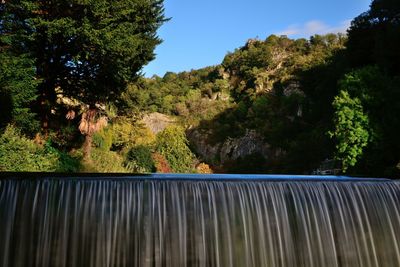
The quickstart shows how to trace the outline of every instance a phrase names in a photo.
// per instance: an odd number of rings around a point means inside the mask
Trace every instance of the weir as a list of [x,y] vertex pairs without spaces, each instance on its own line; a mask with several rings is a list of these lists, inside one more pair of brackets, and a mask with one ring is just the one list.
[[97,266],[177,267],[182,266],[215,267],[276,267],[391,267],[400,266],[400,182],[382,179],[359,179],[347,177],[239,175],[161,175],[121,176],[113,175],[65,176],[46,174],[3,174],[0,178],[0,266]]

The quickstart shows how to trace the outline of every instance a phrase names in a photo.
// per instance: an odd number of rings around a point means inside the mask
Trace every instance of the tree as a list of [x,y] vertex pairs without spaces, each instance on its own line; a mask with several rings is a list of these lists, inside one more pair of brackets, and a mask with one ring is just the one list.
[[359,98],[351,98],[348,92],[343,89],[334,100],[333,105],[336,111],[334,116],[335,128],[333,132],[331,132],[331,136],[335,138],[337,143],[336,148],[337,149],[336,158],[341,161],[343,171],[346,172],[348,168],[355,165],[363,153],[363,149],[368,145],[371,139],[369,120],[363,109],[361,102]]
[[[0,126],[4,126],[9,123],[12,123],[20,128],[26,133],[31,133],[38,130],[38,122],[36,119],[36,115],[31,109],[31,104],[37,97],[37,86],[39,81],[35,76],[35,62],[31,52],[25,44],[31,32],[32,21],[24,19],[24,12],[20,12],[14,13],[10,12],[11,1],[7,7],[3,0],[0,4]],[[29,10],[30,6],[25,8]]]
[[33,60],[27,56],[23,56],[17,57],[7,52],[0,53],[0,126],[4,126],[10,122],[21,129],[26,133],[32,133],[37,131],[39,127],[39,124],[36,118],[36,114],[31,109],[31,105],[37,97],[37,92],[36,87],[38,82],[34,77],[35,74],[33,64]]
[[348,54],[353,66],[357,67],[362,66],[376,64],[381,68],[393,74],[400,74],[400,50],[397,48],[400,47],[400,1],[396,0],[374,0],[370,6],[370,10],[361,14],[352,21],[351,26],[348,32]]
[[399,93],[398,89],[399,81],[387,75],[376,66],[366,66],[366,67],[347,73],[339,83],[340,92],[333,102],[335,113],[334,119],[335,129],[332,135],[336,139],[337,149],[337,156],[343,163],[344,170],[352,166],[356,166],[352,169],[360,174],[377,175],[385,174],[393,177],[399,157],[398,132],[398,126],[400,121],[396,115],[400,110],[398,103]]
[[348,32],[347,54],[350,60],[351,66],[359,71],[366,87],[370,90],[356,90],[354,96],[369,95],[368,99],[362,100],[364,109],[372,121],[373,126],[378,132],[378,137],[366,150],[356,167],[361,171],[370,175],[400,176],[400,172],[396,165],[400,158],[400,146],[398,141],[400,122],[397,115],[400,111],[400,105],[398,100],[400,96],[400,51],[397,47],[400,47],[400,2],[396,0],[373,0],[368,11],[363,13],[354,19]]
[[[83,113],[87,123],[95,125],[97,121],[88,121],[87,118],[96,118],[97,106],[117,98],[128,82],[134,81],[138,76],[143,65],[147,63],[154,58],[154,49],[161,41],[155,33],[165,20],[162,0],[61,0],[57,1],[33,0],[12,0],[2,2],[1,7],[9,16],[11,42],[19,42],[21,47],[28,48],[35,61],[36,77],[41,80],[38,89],[42,127],[45,132],[49,125],[49,119],[55,106],[58,95],[78,99],[87,105],[87,110]],[[26,37],[22,38],[12,31],[19,28],[26,28]],[[84,132],[87,138],[91,138],[91,131]]]

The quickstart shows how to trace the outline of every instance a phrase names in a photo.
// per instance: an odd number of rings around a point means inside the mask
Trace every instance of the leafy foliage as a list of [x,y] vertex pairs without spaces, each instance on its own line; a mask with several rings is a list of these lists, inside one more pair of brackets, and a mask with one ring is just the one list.
[[128,169],[134,171],[132,172],[141,173],[150,173],[155,171],[156,170],[154,161],[152,157],[152,152],[151,147],[143,145],[139,145],[130,149],[126,156],[125,165]]
[[121,99],[124,104],[125,113],[129,113],[138,114],[142,112],[157,112],[170,115],[178,115],[186,125],[196,125],[202,120],[210,119],[230,106],[228,85],[227,81],[222,79],[217,69],[210,67],[208,68],[175,74],[176,73],[168,73],[162,78],[156,76],[147,80],[143,78],[134,83],[129,85],[126,91],[122,93]]
[[347,45],[348,49],[348,55],[354,67],[362,67],[366,65],[377,65],[383,70],[387,71],[393,75],[398,75],[400,72],[400,52],[398,48],[400,45],[400,2],[395,0],[373,0],[368,11],[363,13],[354,19],[348,32],[349,40]]
[[37,93],[36,89],[38,81],[34,79],[34,69],[33,60],[26,56],[16,57],[6,52],[2,53],[0,52],[0,117],[0,125],[4,125],[8,123],[12,123],[23,130],[26,133],[31,133],[36,132],[39,128],[39,124],[36,118],[36,114],[30,109],[32,102],[37,98]]
[[166,160],[164,156],[156,152],[156,153],[153,154],[152,157],[155,163],[156,171],[159,173],[172,173],[173,171],[169,165],[168,161]]
[[[14,34],[9,37],[8,43],[14,43],[19,42],[20,47],[29,47],[36,61],[37,76],[43,79],[40,89],[41,93],[46,94],[48,101],[54,101],[55,88],[60,87],[65,96],[78,96],[83,102],[92,103],[116,96],[116,93],[123,89],[126,82],[135,79],[142,66],[154,58],[153,50],[161,41],[156,35],[156,31],[166,19],[163,14],[163,6],[160,0],[141,1],[133,0],[118,0],[110,4],[108,0],[90,1],[46,1],[24,0],[22,1],[5,1],[2,5],[6,12],[5,18],[7,30]],[[25,29],[23,37],[14,30],[16,26]]]
[[337,158],[342,161],[342,166],[344,173],[351,166],[355,165],[362,154],[364,149],[372,139],[372,135],[370,132],[370,125],[368,116],[364,111],[361,102],[359,98],[351,98],[348,92],[343,90],[339,94],[334,100],[333,105],[336,111],[335,114],[335,129],[332,135],[337,140]]
[[376,66],[367,66],[348,73],[339,83],[341,90],[339,95],[335,100],[334,105],[336,117],[335,124],[336,129],[334,137],[337,139],[337,146],[339,154],[346,150],[351,151],[351,164],[343,163],[343,168],[356,165],[355,171],[363,168],[374,169],[381,169],[380,172],[387,172],[383,168],[390,163],[395,170],[396,160],[396,154],[397,142],[394,137],[396,126],[399,122],[397,118],[387,115],[399,110],[399,106],[396,102],[387,98],[390,96],[395,97],[399,94],[395,88],[398,85],[396,80],[385,74]]
[[10,125],[6,128],[4,132],[0,137],[0,171],[17,171],[32,172],[41,171],[39,172],[58,171],[59,155],[54,150],[39,146],[32,141],[22,135],[15,127]]
[[185,133],[183,128],[176,126],[170,126],[163,131],[157,134],[156,147],[156,151],[160,154],[165,157],[173,171],[179,173],[184,173],[193,172],[194,155],[193,154],[188,146],[188,141],[186,138]]
[[[38,95],[37,86],[40,81],[35,76],[35,59],[26,44],[30,41],[29,35],[32,35],[32,20],[25,18],[25,12],[21,10],[18,12],[12,12],[24,2],[19,4],[14,1],[7,1],[7,5],[4,1],[0,3],[0,126],[4,127],[7,123],[12,123],[23,130],[26,133],[32,133],[38,131],[38,123],[35,117],[35,112],[31,109],[31,105]],[[33,10],[32,5],[25,5],[25,11],[29,12]]]
[[151,131],[138,121],[130,119],[126,117],[121,116],[115,120],[110,127],[112,134],[113,138],[112,145],[113,149],[120,150],[124,150],[124,148],[130,148],[134,146],[141,145],[149,145],[155,141],[155,135]]
[[123,157],[116,152],[112,151],[105,151],[101,149],[94,148],[91,154],[91,160],[84,163],[82,171],[86,172],[90,172],[111,173],[125,173],[128,171],[124,166],[124,161]]
[[201,174],[212,174],[213,172],[213,171],[208,164],[204,163],[201,163],[196,166],[196,171]]
[[102,150],[106,151],[110,150],[113,144],[113,133],[110,128],[106,128],[94,134],[93,138],[93,142],[95,146]]

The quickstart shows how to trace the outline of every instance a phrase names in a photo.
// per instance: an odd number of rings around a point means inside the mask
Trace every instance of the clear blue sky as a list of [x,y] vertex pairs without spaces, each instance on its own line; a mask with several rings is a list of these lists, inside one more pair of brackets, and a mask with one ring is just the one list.
[[148,78],[154,74],[163,76],[167,70],[176,72],[200,68],[221,63],[226,53],[244,45],[247,39],[256,37],[264,39],[271,34],[285,34],[292,38],[305,37],[318,33],[345,31],[352,19],[369,8],[370,0],[179,0],[165,0],[165,14],[172,19],[159,29],[159,36],[163,39],[163,43],[156,48],[156,59],[144,67],[143,71]]

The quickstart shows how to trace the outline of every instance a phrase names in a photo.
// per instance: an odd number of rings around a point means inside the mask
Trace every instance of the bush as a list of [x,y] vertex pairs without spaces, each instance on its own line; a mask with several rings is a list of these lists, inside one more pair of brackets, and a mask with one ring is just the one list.
[[156,145],[156,151],[165,157],[173,171],[179,173],[184,173],[193,172],[193,162],[195,157],[191,151],[188,146],[188,141],[186,137],[185,133],[182,127],[176,126],[170,126],[163,131],[157,134]]
[[0,171],[18,171],[35,172],[39,171],[44,172],[59,171],[59,156],[55,151],[55,149],[50,149],[46,146],[42,147],[38,145],[33,141],[21,135],[20,131],[13,126],[8,126],[0,138]]
[[147,145],[153,143],[155,140],[155,136],[149,129],[145,127],[141,124],[133,121],[125,117],[120,117],[116,122],[112,124],[111,128],[113,141],[112,139],[113,146],[117,149],[122,149],[127,147],[131,147],[139,145]]
[[155,171],[155,164],[152,155],[151,147],[143,145],[139,145],[130,149],[126,156],[125,164],[126,168],[133,172],[140,173],[150,173]]
[[111,150],[110,149],[113,143],[113,130],[108,127],[106,128],[101,130],[93,135],[93,144],[98,148],[105,151]]
[[101,149],[94,148],[91,153],[91,161],[87,162],[84,162],[83,171],[86,172],[93,172],[108,173],[106,172],[115,173],[124,173],[128,171],[123,165],[123,158],[118,153],[111,151],[105,151]]
[[154,153],[152,156],[153,159],[155,163],[156,172],[159,173],[171,173],[173,172],[168,162],[163,155],[162,155],[158,153]]
[[196,168],[197,172],[201,174],[212,174],[213,172],[213,171],[208,164],[204,163],[201,163],[196,166]]
[[51,142],[47,142],[44,147],[46,152],[47,152],[52,155],[56,155],[58,159],[57,163],[57,167],[56,171],[58,172],[71,173],[79,172],[81,168],[81,157],[75,157],[65,152],[59,150],[53,147]]

